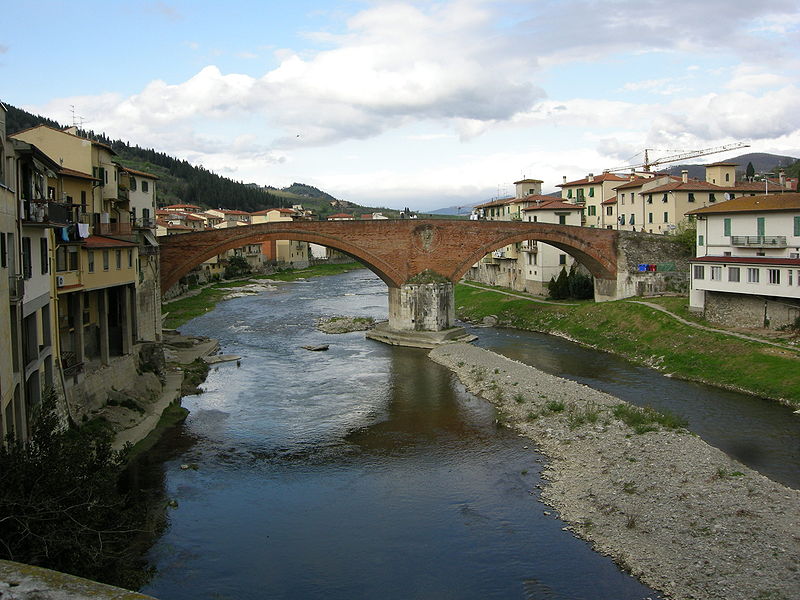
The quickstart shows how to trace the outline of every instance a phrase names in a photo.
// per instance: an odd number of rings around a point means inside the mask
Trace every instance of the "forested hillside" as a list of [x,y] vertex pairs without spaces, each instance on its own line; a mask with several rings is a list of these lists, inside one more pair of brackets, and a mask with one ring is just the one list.
[[[82,136],[110,145],[118,155],[119,162],[125,166],[157,175],[160,179],[158,186],[158,203],[162,206],[177,203],[195,204],[205,208],[227,208],[252,212],[269,208],[301,204],[321,216],[342,210],[337,206],[330,206],[338,201],[332,196],[312,186],[296,183],[282,190],[237,182],[153,149],[143,148],[122,140],[113,140],[104,135],[89,131],[80,131]],[[65,126],[51,119],[30,113],[7,104],[7,134],[43,124],[60,130]],[[372,209],[359,207],[361,213]]]

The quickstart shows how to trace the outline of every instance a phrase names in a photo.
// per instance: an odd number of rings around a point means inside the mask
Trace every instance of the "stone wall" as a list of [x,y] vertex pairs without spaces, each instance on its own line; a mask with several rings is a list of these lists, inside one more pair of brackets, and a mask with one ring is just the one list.
[[705,297],[704,317],[709,321],[725,325],[752,328],[766,328],[775,329],[788,326],[793,326],[800,315],[800,301],[791,299],[777,298],[728,293],[711,292],[707,291]]
[[[620,231],[618,244],[619,248],[618,260],[619,270],[617,282],[619,298],[634,296],[643,296],[670,293],[689,294],[689,261],[692,257],[692,253],[672,236]],[[656,265],[656,271],[639,271],[639,265]]]
[[393,329],[408,331],[441,331],[452,327],[454,322],[454,308],[453,283],[438,283],[405,284],[399,288],[389,286],[389,324]]
[[506,260],[495,263],[488,263],[480,262],[475,266],[471,267],[465,276],[467,280],[488,285],[504,287],[518,291],[526,291],[526,280],[521,270],[517,266],[517,261]]

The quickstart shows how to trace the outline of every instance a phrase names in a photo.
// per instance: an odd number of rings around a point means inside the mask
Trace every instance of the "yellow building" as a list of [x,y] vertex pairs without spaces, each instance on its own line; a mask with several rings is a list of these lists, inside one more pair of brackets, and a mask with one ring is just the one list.
[[599,176],[589,173],[587,177],[579,180],[567,182],[566,177],[563,178],[563,183],[558,185],[562,190],[562,199],[566,202],[583,205],[582,225],[589,227],[606,228],[615,224],[607,217],[614,215],[608,215],[606,209],[609,204],[603,205],[604,201],[609,201],[616,195],[614,187],[626,181],[626,178],[610,173],[603,173]]
[[[261,253],[265,262],[275,261],[279,266],[306,267],[309,263],[309,243],[293,240],[274,240],[261,243]],[[303,218],[303,213],[293,208],[274,208],[251,213],[251,224],[274,222],[281,222],[298,220]]]

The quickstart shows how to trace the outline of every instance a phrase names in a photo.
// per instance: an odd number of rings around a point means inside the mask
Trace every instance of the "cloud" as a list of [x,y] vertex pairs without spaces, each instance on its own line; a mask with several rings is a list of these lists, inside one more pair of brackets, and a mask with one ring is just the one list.
[[676,83],[677,79],[671,78],[661,78],[659,79],[653,79],[634,82],[629,82],[623,85],[622,91],[643,91],[663,95],[673,95],[682,92],[686,90],[685,86]]
[[784,86],[790,83],[790,79],[786,76],[764,71],[761,67],[752,65],[740,65],[732,72],[732,78],[724,85],[727,89],[739,91],[753,91]]

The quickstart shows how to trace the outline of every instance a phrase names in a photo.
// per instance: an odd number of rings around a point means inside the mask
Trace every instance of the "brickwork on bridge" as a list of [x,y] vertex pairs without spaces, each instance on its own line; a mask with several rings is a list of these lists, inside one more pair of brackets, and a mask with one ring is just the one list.
[[598,279],[612,280],[617,278],[617,231],[551,224],[510,221],[436,220],[320,221],[300,221],[267,223],[186,234],[158,237],[161,248],[161,284],[164,292],[200,263],[227,250],[268,240],[287,239],[310,242],[333,248],[354,257],[371,269],[391,287],[399,287],[415,275],[430,270],[454,282],[487,253],[513,243],[533,239],[550,244],[572,255]]

